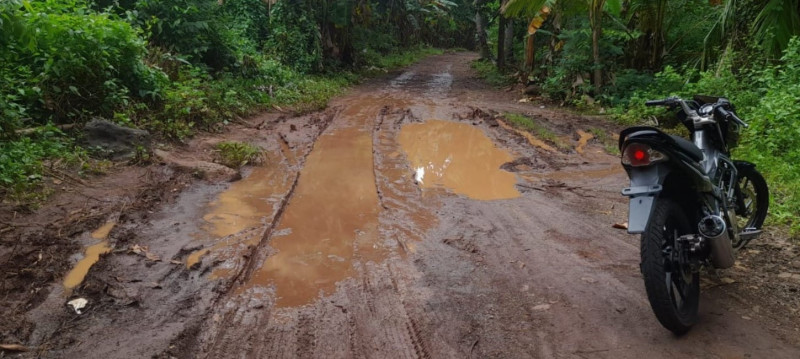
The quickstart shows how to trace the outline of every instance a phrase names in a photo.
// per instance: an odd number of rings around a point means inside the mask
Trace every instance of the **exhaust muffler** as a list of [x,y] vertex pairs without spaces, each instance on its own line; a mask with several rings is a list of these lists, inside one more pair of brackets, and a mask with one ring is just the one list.
[[720,215],[708,215],[699,222],[698,227],[700,234],[706,238],[710,251],[710,260],[714,267],[720,269],[724,269],[732,267],[735,263],[734,249],[729,236],[725,220]]

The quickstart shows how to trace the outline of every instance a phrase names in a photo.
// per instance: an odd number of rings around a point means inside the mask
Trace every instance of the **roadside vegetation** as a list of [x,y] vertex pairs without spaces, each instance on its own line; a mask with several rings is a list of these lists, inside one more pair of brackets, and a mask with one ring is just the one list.
[[[744,131],[740,145],[734,152],[734,157],[755,162],[767,179],[772,190],[771,221],[789,225],[794,236],[800,235],[800,168],[797,164],[800,155],[800,78],[800,1],[714,0],[707,1],[625,0],[477,0],[477,27],[485,30],[477,35],[476,47],[483,58],[472,65],[492,85],[501,86],[512,80],[520,79],[547,99],[584,112],[603,114],[619,124],[628,125],[657,122],[669,131],[686,133],[665,109],[644,107],[644,101],[676,95],[687,98],[699,94],[728,97],[737,107],[737,113],[751,125]],[[614,142],[594,131],[596,137],[613,153]]]
[[366,76],[378,74],[413,63],[426,55],[442,52],[431,47],[471,47],[472,22],[464,19],[472,14],[470,1],[408,1],[404,2],[304,0],[265,1],[259,0],[9,0],[0,2],[0,184],[0,199],[23,203],[46,196],[42,181],[45,171],[80,171],[90,163],[89,151],[81,147],[80,126],[95,118],[105,119],[124,126],[144,129],[166,141],[183,141],[198,131],[219,131],[246,116],[272,108],[300,113],[324,108],[330,98]]

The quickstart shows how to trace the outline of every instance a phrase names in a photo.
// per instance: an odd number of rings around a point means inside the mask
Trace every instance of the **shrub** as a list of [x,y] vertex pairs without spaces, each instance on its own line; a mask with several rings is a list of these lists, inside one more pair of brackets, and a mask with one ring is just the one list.
[[44,161],[48,159],[61,158],[66,159],[66,163],[71,163],[85,157],[85,151],[75,146],[71,140],[55,127],[50,124],[37,130],[29,136],[15,140],[0,142],[0,198],[7,196],[16,199],[23,199],[36,196],[35,190],[41,182],[44,168]]
[[232,168],[237,169],[249,163],[253,163],[261,160],[262,152],[260,148],[248,143],[233,141],[225,141],[217,144],[216,148],[218,151],[219,163]]
[[163,74],[146,66],[142,61],[145,50],[144,43],[130,24],[112,16],[69,7],[78,6],[80,2],[67,2],[45,1],[14,7],[6,5],[1,8],[3,19],[17,19],[15,26],[20,30],[4,34],[5,49],[0,56],[0,77],[3,83],[0,87],[0,97],[5,100],[0,107],[4,117],[2,126],[6,136],[14,137],[9,133],[17,127],[42,124],[49,119],[59,122],[83,121],[94,115],[110,116],[116,108],[127,105],[133,97],[152,100],[157,99],[165,78]]

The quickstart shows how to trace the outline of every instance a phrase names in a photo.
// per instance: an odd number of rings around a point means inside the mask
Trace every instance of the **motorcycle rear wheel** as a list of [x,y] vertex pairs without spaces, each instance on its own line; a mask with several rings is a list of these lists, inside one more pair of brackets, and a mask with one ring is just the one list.
[[769,194],[768,187],[764,178],[755,168],[751,167],[739,168],[739,178],[735,188],[737,224],[741,231],[750,228],[757,229],[761,229],[766,218],[769,204]]
[[673,201],[667,198],[658,198],[649,222],[641,238],[641,269],[645,283],[646,292],[653,311],[659,321],[663,326],[677,335],[686,334],[697,321],[699,301],[699,274],[692,271],[688,264],[683,265],[679,262],[677,254],[677,240],[680,236],[692,233],[692,227],[682,209]]

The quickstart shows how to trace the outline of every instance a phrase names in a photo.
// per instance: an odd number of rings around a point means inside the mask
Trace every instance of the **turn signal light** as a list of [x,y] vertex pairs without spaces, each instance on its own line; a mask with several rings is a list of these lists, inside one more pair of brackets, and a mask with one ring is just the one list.
[[626,147],[622,156],[622,162],[624,165],[628,165],[636,167],[649,165],[655,162],[666,160],[667,156],[661,152],[656,150],[645,144],[639,143],[632,143]]

